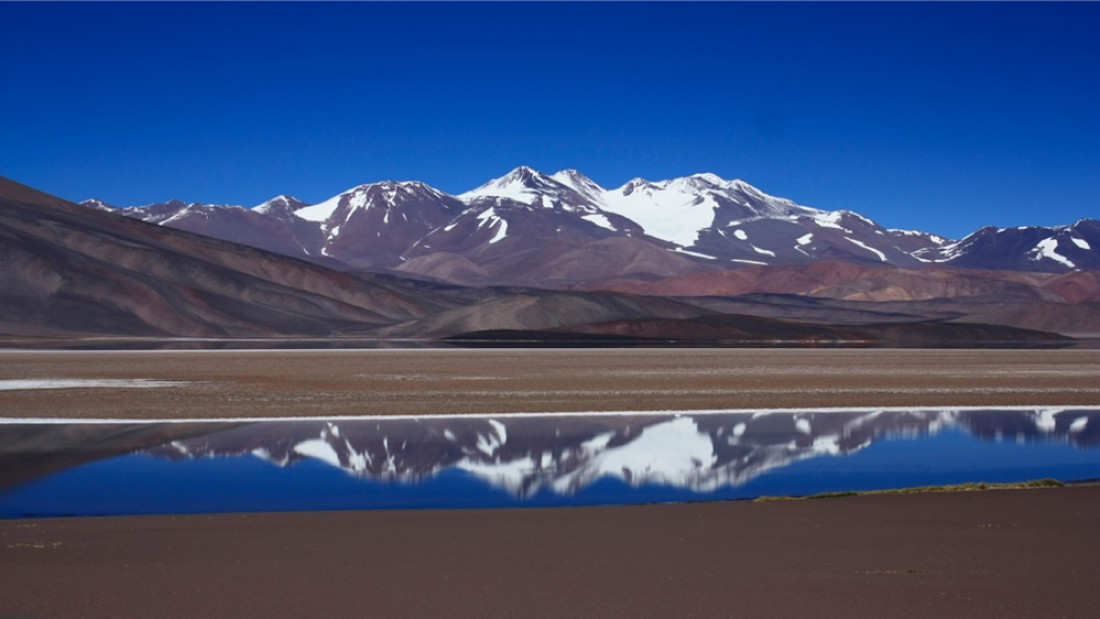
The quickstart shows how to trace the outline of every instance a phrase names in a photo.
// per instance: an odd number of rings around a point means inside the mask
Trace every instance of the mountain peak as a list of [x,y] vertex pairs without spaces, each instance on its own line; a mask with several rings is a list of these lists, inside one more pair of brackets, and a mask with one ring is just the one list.
[[524,165],[520,165],[515,168],[510,172],[508,176],[518,175],[519,176],[530,176],[539,175],[540,173],[528,166]]
[[400,181],[387,180],[363,184],[351,188],[318,204],[298,209],[294,213],[298,218],[316,222],[326,222],[340,209],[353,210],[376,208],[388,209],[402,203],[407,203],[425,200],[442,200],[451,198],[442,192],[420,181]]
[[120,208],[95,198],[91,198],[80,202],[81,205],[92,209],[104,211],[116,211]]
[[277,204],[293,206],[304,205],[305,203],[295,197],[285,194],[281,194],[264,202],[263,204]]
[[655,184],[641,177],[635,177],[623,185],[619,190],[620,193],[630,194],[639,189],[644,188],[653,188]]
[[310,205],[292,196],[285,194],[281,194],[255,207],[253,211],[263,214],[274,214],[279,212],[291,213]]
[[716,174],[708,172],[703,173],[692,174],[689,178],[699,180],[712,185],[719,186],[725,185],[727,182]]
[[570,168],[570,169],[561,170],[551,175],[550,177],[560,181],[564,179],[569,179],[591,183],[595,183],[592,180],[578,170]]
[[528,187],[537,188],[546,185],[551,178],[527,166],[518,166],[506,175],[489,183],[490,184],[508,185],[509,184],[520,183]]
[[456,196],[461,200],[468,203],[474,200],[487,197],[502,198],[529,205],[533,205],[540,200],[542,193],[556,193],[567,187],[562,183],[527,166],[519,166],[504,176],[494,179],[475,189]]
[[602,203],[606,192],[604,188],[582,173],[574,169],[566,169],[553,174],[550,178],[575,191],[586,198],[596,203]]

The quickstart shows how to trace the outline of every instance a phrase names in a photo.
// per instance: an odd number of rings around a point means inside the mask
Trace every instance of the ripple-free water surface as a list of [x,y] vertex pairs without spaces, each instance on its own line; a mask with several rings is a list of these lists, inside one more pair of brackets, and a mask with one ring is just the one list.
[[1049,477],[1072,482],[1100,477],[1100,409],[1054,408],[1029,410],[959,409],[816,411],[744,411],[656,414],[525,415],[315,419],[250,422],[108,423],[81,424],[27,423],[0,425],[0,517],[353,509],[516,507],[695,501],[975,482],[1010,482]]

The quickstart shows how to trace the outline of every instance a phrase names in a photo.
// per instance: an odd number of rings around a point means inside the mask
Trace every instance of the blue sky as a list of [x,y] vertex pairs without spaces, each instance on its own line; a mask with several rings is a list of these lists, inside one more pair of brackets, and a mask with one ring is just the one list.
[[253,205],[282,192],[317,202],[357,184],[387,179],[418,179],[457,194],[524,163],[547,173],[575,167],[605,186],[616,187],[636,176],[656,180],[709,171],[818,208],[856,210],[890,227],[918,228],[958,238],[983,225],[1059,224],[1100,215],[1100,3],[852,4],[810,3],[424,4],[0,3],[0,174],[70,199],[98,197],[123,206],[171,199]]

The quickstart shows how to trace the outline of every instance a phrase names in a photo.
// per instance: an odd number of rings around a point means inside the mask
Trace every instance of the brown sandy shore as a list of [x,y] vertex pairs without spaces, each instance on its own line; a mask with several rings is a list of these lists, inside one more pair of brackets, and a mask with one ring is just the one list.
[[736,503],[557,509],[344,512],[58,519],[0,522],[0,617],[245,617],[362,616],[502,617],[532,616],[973,617],[1094,617],[1100,560],[1100,487],[869,497],[770,503]]
[[895,406],[1100,405],[1100,350],[806,350],[673,349],[615,350],[446,350],[54,352],[0,352],[0,381],[16,379],[148,379],[186,381],[177,387],[140,389],[0,390],[0,416],[13,417],[123,418],[305,416],[640,410],[685,410],[772,407],[860,407]]
[[[403,616],[715,616],[1072,617],[1093,615],[1100,562],[1100,486],[1053,489],[865,497],[808,501],[550,509],[346,512],[52,519],[0,521],[0,617]],[[0,414],[9,417],[199,417],[471,412],[696,409],[769,407],[1067,405],[1100,406],[1100,351],[753,350],[623,351],[446,351],[198,352],[86,353],[0,352],[0,379],[137,378],[196,381],[170,388],[0,391]]]

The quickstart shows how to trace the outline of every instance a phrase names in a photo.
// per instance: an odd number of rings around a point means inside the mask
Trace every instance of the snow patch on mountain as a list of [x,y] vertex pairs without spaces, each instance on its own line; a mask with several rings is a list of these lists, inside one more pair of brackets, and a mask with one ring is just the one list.
[[865,250],[874,254],[878,257],[880,261],[887,262],[886,256],[883,252],[871,247],[865,243],[861,241],[851,238],[847,238],[848,241],[860,247]]
[[1037,258],[1047,258],[1059,262],[1072,269],[1076,268],[1075,263],[1057,252],[1058,246],[1058,240],[1053,237],[1049,237],[1038,242],[1034,249],[1028,253]]
[[950,239],[935,234],[914,230],[890,228],[886,231],[893,235],[907,237],[924,237],[938,245],[945,245],[952,242]]
[[485,227],[496,227],[496,231],[494,237],[487,242],[490,244],[495,244],[506,237],[508,228],[507,221],[498,215],[492,207],[478,214],[476,218],[479,222],[478,229]]
[[712,224],[717,204],[711,196],[697,194],[683,178],[656,184],[636,178],[616,190],[603,193],[602,205],[605,210],[624,216],[640,224],[646,234],[686,247],[693,245],[698,238],[699,232]]
[[297,210],[294,214],[303,220],[320,223],[329,219],[340,204],[341,194],[317,204]]
[[582,219],[601,227],[613,231],[617,230],[606,215],[600,214],[582,215]]
[[[717,260],[719,259],[715,256],[703,253],[696,251],[688,250],[681,247],[677,247],[673,249],[677,253],[683,254],[699,258],[702,258],[710,260]],[[758,264],[764,264],[763,262]]]
[[845,211],[833,211],[831,212],[823,212],[813,217],[813,220],[821,227],[837,229],[849,234],[853,234],[853,231],[839,224],[846,213]]

